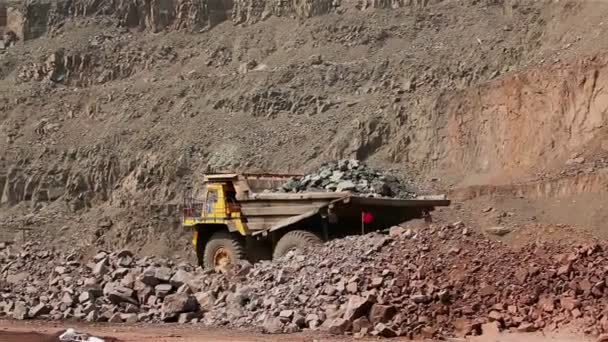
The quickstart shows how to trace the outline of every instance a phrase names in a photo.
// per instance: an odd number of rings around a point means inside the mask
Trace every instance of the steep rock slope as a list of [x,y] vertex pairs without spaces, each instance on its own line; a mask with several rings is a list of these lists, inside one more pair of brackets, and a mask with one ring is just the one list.
[[[0,189],[5,227],[46,228],[52,237],[61,227],[87,236],[83,243],[129,243],[171,227],[183,185],[208,170],[305,171],[328,159],[354,157],[382,167],[395,168],[423,183],[431,177],[440,177],[448,183],[510,182],[531,176],[555,159],[558,166],[600,136],[607,107],[603,88],[605,57],[590,57],[607,45],[600,23],[607,10],[602,4],[573,2],[466,1],[342,2],[235,3],[233,8],[217,8],[216,4],[193,1],[56,2],[43,9],[29,7],[25,13],[41,13],[41,36],[5,50],[0,56]],[[103,215],[112,217],[116,224],[100,226],[95,222]],[[217,20],[210,17],[211,9],[221,12]],[[82,215],[80,223],[75,225],[73,217]]]

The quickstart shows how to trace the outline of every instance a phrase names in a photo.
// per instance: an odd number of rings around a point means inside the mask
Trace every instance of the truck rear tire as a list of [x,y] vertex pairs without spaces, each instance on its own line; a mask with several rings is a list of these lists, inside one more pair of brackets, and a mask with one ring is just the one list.
[[246,258],[244,245],[241,237],[225,231],[220,231],[213,234],[210,238],[205,247],[204,252],[203,264],[205,269],[214,269],[217,267],[225,267],[231,264],[236,264],[238,261]]
[[322,244],[322,240],[315,234],[311,232],[302,230],[295,230],[285,234],[279,240],[277,244],[274,249],[273,255],[273,259],[279,258],[283,256],[292,250],[296,250],[311,246]]

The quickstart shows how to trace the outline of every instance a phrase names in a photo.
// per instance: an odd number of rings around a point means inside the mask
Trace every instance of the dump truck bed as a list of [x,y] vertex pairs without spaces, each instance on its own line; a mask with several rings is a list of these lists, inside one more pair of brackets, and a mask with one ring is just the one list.
[[420,217],[424,212],[432,211],[436,206],[446,206],[450,204],[450,200],[406,199],[380,198],[358,196],[349,192],[306,192],[304,193],[263,193],[251,194],[248,199],[240,199],[241,212],[246,219],[249,230],[255,235],[291,226],[318,215],[333,216],[335,221],[348,225],[359,225],[362,212],[371,213],[375,218],[371,226],[382,226],[398,224],[410,218]]

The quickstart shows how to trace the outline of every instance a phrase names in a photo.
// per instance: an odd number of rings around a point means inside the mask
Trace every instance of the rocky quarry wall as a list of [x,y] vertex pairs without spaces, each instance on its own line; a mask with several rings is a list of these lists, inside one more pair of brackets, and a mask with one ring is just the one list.
[[[272,16],[304,19],[333,12],[342,12],[350,9],[361,10],[372,8],[392,8],[425,6],[429,3],[439,2],[443,0],[378,0],[359,0],[355,1],[325,0],[258,1],[254,0],[156,0],[149,1],[137,0],[118,0],[102,1],[80,0],[75,1],[55,0],[34,0],[36,1],[18,2],[8,5],[8,27],[22,39],[33,39],[52,29],[66,18],[100,15],[110,15],[120,20],[121,24],[127,27],[137,27],[155,32],[166,30],[182,30],[196,31],[231,19],[235,24],[252,24],[266,19]],[[0,8],[0,24],[2,21]]]
[[21,39],[34,39],[45,33],[50,32],[66,18],[75,17],[83,17],[99,15],[110,15],[119,20],[121,24],[127,27],[136,27],[154,32],[169,29],[181,30],[186,29],[193,31],[208,25],[209,15],[207,3],[199,0],[164,0],[146,1],[130,0],[90,1],[86,0],[78,1],[42,1],[16,2],[8,5],[7,19],[8,23],[7,29],[14,31]]
[[460,92],[451,99],[446,110],[450,113],[444,137],[436,146],[444,147],[442,163],[445,167],[465,173],[476,173],[482,175],[494,175],[497,179],[522,175],[527,171],[538,170],[541,165],[546,168],[562,164],[601,136],[608,121],[608,95],[606,91],[608,64],[606,58],[593,57],[570,63],[563,63],[555,67],[542,68],[499,80],[479,89]]
[[0,33],[3,33],[4,28],[7,26],[7,8],[6,4],[0,4]]
[[[435,178],[461,184],[512,183],[546,169],[558,168],[590,146],[601,146],[607,108],[605,88],[607,61],[605,55],[557,60],[577,38],[566,20],[562,26],[559,14],[575,15],[569,4],[552,4],[546,11],[541,2],[484,1],[459,2],[425,1],[370,2],[371,6],[348,2],[280,2],[112,1],[33,2],[12,7],[25,15],[24,34],[41,34],[36,23],[44,23],[46,32],[40,39],[2,52],[0,118],[0,205],[8,210],[35,211],[39,214],[25,219],[21,213],[3,222],[7,226],[45,227],[55,218],[100,208],[131,210],[144,216],[160,207],[178,205],[183,184],[210,170],[306,172],[325,161],[346,158],[367,160],[371,165],[399,169],[409,179],[425,181]],[[209,29],[212,11],[222,18],[241,24],[224,23]],[[96,223],[85,224],[93,231]],[[369,6],[383,9],[366,11]]]

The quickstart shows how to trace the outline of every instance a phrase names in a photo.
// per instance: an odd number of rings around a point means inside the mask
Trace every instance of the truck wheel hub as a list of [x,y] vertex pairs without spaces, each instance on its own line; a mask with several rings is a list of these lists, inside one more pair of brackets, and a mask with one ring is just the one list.
[[226,266],[231,263],[231,260],[230,255],[227,249],[222,247],[220,247],[215,251],[213,259],[215,267],[221,267]]

